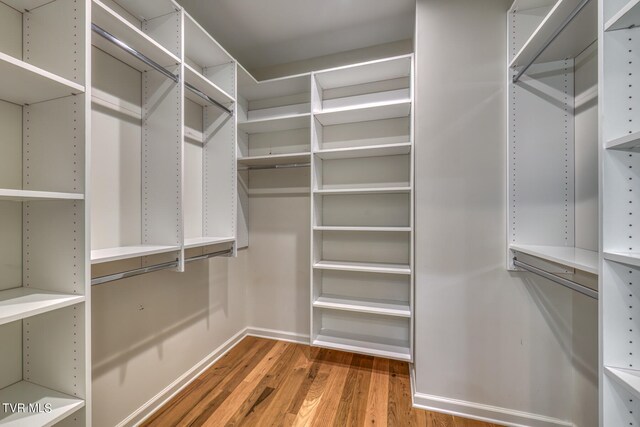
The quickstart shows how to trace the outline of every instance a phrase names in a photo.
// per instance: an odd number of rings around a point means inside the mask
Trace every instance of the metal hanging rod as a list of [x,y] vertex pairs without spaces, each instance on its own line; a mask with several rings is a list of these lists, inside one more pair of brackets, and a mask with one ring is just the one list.
[[257,170],[280,169],[284,169],[297,168],[310,167],[310,163],[294,163],[292,164],[280,164],[276,165],[254,166],[250,166],[237,169],[239,170]]
[[520,78],[548,47],[583,9],[589,2],[591,0],[582,0],[578,5],[572,12],[561,24],[554,32],[550,39],[542,46],[536,54],[513,78],[512,82],[517,83]]
[[177,268],[178,266],[178,261],[174,261],[150,266],[118,273],[113,274],[105,276],[94,278],[90,281],[92,286],[127,278],[136,276],[152,272],[157,271],[168,269]]
[[92,22],[92,29],[93,31],[107,40],[151,67],[177,83],[179,82],[179,77],[167,70],[167,69],[133,48],[129,46],[116,37],[95,24]]
[[513,260],[514,265],[528,271],[543,277],[565,287],[597,300],[598,298],[598,291],[594,290],[583,285],[548,272],[526,263],[520,261],[515,258]]
[[185,262],[187,263],[196,261],[205,260],[210,258],[217,257],[225,255],[229,255],[233,253],[233,249],[226,249],[228,250],[219,251],[207,254],[186,259]]
[[212,98],[189,83],[185,81],[185,87],[192,92],[206,101],[226,112],[227,114],[232,115],[233,111],[214,99]]

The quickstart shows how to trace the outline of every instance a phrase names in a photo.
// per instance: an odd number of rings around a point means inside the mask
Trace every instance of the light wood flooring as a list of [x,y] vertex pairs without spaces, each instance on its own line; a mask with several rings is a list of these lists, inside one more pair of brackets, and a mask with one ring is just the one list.
[[455,427],[497,427],[491,424],[412,408],[408,363],[332,350],[314,348],[304,345],[251,337],[247,337],[148,419],[142,426],[402,426]]

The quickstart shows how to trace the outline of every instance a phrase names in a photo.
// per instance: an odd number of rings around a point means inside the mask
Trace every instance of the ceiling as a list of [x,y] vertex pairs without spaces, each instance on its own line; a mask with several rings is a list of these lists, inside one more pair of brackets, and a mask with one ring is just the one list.
[[178,0],[195,19],[244,66],[251,70],[273,65],[297,61],[370,46],[412,38],[414,25],[415,0],[218,0],[214,1],[200,0]]

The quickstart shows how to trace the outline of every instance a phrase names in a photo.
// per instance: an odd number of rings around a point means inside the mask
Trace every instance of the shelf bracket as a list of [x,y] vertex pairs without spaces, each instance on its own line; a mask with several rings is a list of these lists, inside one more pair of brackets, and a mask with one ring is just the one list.
[[583,285],[548,272],[531,265],[518,260],[514,256],[513,261],[514,265],[528,271],[552,281],[562,286],[597,300],[598,298],[598,291],[594,290]]

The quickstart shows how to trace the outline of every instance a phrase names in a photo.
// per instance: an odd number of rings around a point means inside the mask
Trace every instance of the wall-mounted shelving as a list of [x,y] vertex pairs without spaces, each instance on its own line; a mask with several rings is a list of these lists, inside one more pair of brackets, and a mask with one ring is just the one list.
[[510,249],[514,252],[529,255],[547,261],[553,262],[567,267],[576,269],[597,275],[599,268],[599,261],[598,252],[573,247],[553,246],[525,245],[511,244]]

